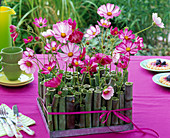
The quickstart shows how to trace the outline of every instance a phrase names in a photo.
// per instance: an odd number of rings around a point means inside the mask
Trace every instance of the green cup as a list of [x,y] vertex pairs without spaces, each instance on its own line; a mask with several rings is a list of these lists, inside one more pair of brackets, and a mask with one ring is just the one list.
[[8,48],[3,48],[0,53],[1,58],[0,61],[1,62],[10,63],[11,64],[18,63],[19,60],[22,59],[23,49],[19,47],[6,47]]
[[2,62],[1,61],[2,69],[1,68],[0,72],[3,71],[6,76],[8,80],[13,81],[17,80],[20,76],[22,72],[20,68],[20,65],[17,63],[13,64]]

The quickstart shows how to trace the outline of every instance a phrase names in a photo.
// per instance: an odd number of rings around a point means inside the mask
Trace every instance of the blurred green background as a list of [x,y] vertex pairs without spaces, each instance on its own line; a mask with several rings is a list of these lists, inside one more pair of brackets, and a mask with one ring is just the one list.
[[[144,50],[139,52],[139,55],[170,55],[170,48],[168,40],[168,35],[170,32],[170,11],[169,13],[170,5],[170,0],[4,0],[3,4],[11,7],[17,12],[16,16],[13,16],[13,20],[12,24],[24,28],[30,27],[39,34],[42,30],[37,29],[33,23],[34,18],[42,17],[47,19],[49,24],[49,28],[58,21],[66,19],[70,17],[76,20],[81,31],[83,31],[91,25],[97,24],[97,20],[99,20],[102,18],[97,14],[97,10],[100,5],[108,3],[111,3],[119,6],[122,11],[120,15],[112,20],[111,20],[113,28],[117,26],[120,29],[127,26],[134,32],[137,32],[151,25],[153,21],[152,18],[152,13],[158,13],[158,16],[161,17],[165,26],[164,30],[156,26],[138,35],[144,38],[145,45]],[[22,33],[17,39],[18,46],[23,44],[22,38],[27,38],[27,34]],[[39,47],[36,52],[42,52]]]

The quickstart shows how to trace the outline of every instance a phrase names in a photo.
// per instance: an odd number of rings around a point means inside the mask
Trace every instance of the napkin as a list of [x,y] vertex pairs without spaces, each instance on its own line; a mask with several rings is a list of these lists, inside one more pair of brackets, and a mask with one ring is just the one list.
[[[36,122],[32,119],[20,113],[19,112],[20,117],[20,121],[24,124],[22,125],[28,126],[36,124],[34,123]],[[15,119],[15,116],[13,114],[12,108],[11,110],[6,104],[1,104],[0,106],[2,106],[3,105],[6,110],[9,114],[8,114],[10,118]],[[1,123],[0,124],[0,137],[6,135],[7,135]]]

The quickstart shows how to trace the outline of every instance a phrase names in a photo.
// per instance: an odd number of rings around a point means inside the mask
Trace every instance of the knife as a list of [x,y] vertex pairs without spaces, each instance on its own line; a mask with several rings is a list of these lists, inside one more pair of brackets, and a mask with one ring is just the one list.
[[1,122],[5,131],[9,137],[13,137],[14,135],[11,129],[5,120],[6,119],[0,118],[0,122]]
[[13,112],[16,117],[16,122],[15,120],[16,126],[20,128],[24,131],[29,135],[34,135],[35,132],[28,127],[27,127],[24,125],[23,124],[20,120],[20,118],[18,110],[17,105],[15,105],[12,107],[13,111]]

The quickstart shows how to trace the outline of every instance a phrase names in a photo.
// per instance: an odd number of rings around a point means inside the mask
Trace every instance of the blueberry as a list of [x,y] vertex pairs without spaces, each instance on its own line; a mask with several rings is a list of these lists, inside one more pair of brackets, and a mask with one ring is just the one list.
[[160,64],[162,65],[166,65],[166,61],[164,61]]
[[158,65],[162,63],[158,61],[157,62],[156,60],[156,65]]
[[161,60],[159,59],[155,61],[161,63]]
[[168,75],[166,79],[168,80],[166,81],[170,81],[170,75]]

